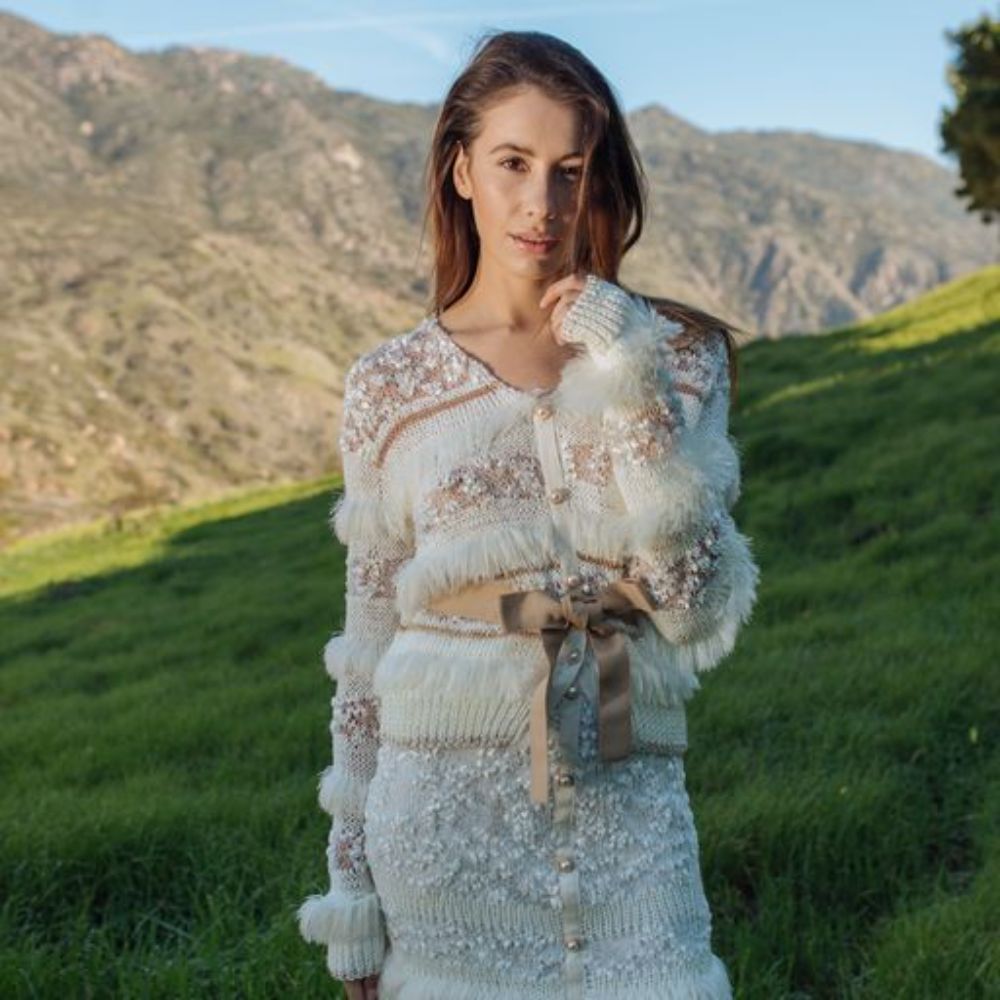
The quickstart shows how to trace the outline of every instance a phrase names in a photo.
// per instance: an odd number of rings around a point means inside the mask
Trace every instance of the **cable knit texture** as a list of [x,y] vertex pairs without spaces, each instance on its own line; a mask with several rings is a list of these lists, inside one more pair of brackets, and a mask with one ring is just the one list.
[[[759,568],[731,513],[740,492],[740,459],[728,429],[730,375],[722,334],[683,339],[684,327],[659,315],[646,300],[592,274],[564,318],[564,335],[581,347],[553,389],[516,388],[452,339],[434,314],[358,359],[348,370],[340,435],[345,485],[331,509],[331,527],[347,549],[345,622],[325,645],[325,667],[332,680],[332,764],[319,775],[318,798],[331,820],[327,852],[330,889],[306,899],[297,911],[302,937],[325,946],[330,974],[343,979],[380,972],[382,1000],[498,1000],[517,997],[726,998],[732,996],[725,966],[710,950],[711,917],[701,882],[697,842],[684,780],[685,704],[699,689],[699,675],[724,659],[755,604]],[[571,698],[550,709],[552,798],[544,807],[529,800],[527,731],[533,678],[548,664],[540,635],[428,609],[430,599],[483,580],[502,579],[513,588],[566,593],[568,564],[591,589],[625,578],[641,581],[655,609],[626,640],[630,667],[632,754],[611,762],[598,757],[594,662],[590,646]]]

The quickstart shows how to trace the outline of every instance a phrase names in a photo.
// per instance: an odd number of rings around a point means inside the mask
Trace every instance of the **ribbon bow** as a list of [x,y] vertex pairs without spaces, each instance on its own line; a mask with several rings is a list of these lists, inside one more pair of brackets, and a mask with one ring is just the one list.
[[501,624],[506,632],[523,631],[540,633],[548,662],[536,676],[530,710],[531,797],[537,804],[548,801],[547,734],[548,697],[553,673],[565,646],[571,655],[578,650],[581,665],[590,645],[594,649],[598,670],[598,730],[600,758],[615,761],[628,756],[632,749],[630,665],[623,632],[633,634],[641,615],[654,609],[640,581],[624,577],[593,593],[582,584],[569,588],[559,599],[540,589],[514,591],[498,579],[470,585],[455,593],[439,597],[429,602],[430,609]]

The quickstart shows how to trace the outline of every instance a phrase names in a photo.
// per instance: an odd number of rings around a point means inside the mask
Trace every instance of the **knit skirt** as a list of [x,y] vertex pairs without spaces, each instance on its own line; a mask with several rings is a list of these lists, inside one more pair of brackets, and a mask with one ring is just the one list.
[[[598,757],[596,704],[583,697],[573,754],[551,734],[548,743],[550,798],[546,805],[531,802],[528,741],[501,747],[419,748],[383,741],[366,805],[366,851],[385,917],[389,942],[380,982],[380,1000],[729,1000],[733,994],[725,965],[710,949],[711,917],[702,882],[697,837],[686,786],[683,754],[636,753],[615,762]],[[549,731],[558,730],[560,718],[552,717]]]

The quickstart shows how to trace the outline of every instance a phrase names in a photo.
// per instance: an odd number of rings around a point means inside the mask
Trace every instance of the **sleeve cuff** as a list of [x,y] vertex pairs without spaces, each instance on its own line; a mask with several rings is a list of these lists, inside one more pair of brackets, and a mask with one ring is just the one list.
[[688,606],[664,607],[654,612],[653,620],[660,634],[675,646],[675,654],[681,667],[693,673],[705,672],[716,666],[733,651],[738,633],[751,619],[756,603],[760,572],[753,554],[750,539],[739,531],[729,517],[723,516],[724,528],[720,565],[700,596]]
[[607,281],[592,273],[587,276],[583,289],[573,302],[563,319],[562,330],[564,341],[583,345],[596,358],[607,356],[613,351],[615,342],[620,338],[628,325],[630,316],[635,308],[635,303],[631,295],[616,284]]
[[305,900],[298,910],[299,933],[305,941],[327,946],[327,966],[331,974],[338,979],[358,979],[380,972],[384,962],[386,947],[386,934],[384,918],[377,894],[371,893],[361,896],[352,896],[333,891],[323,895],[314,895]]
[[567,362],[554,400],[556,405],[580,413],[601,414],[608,406],[629,408],[642,405],[656,389],[657,371],[661,356],[660,345],[669,341],[683,330],[683,325],[659,314],[649,301],[593,274],[589,274],[582,290],[564,316],[561,335],[566,342],[583,346],[586,350]]

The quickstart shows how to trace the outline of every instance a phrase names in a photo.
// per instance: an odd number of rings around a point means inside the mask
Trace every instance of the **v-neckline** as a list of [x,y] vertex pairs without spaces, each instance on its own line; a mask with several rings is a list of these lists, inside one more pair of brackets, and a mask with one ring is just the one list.
[[428,317],[433,328],[454,350],[458,352],[476,367],[503,388],[518,395],[537,399],[554,392],[561,384],[561,378],[551,387],[523,387],[517,386],[500,376],[489,363],[465,348],[455,340],[441,322],[437,313],[432,311]]

